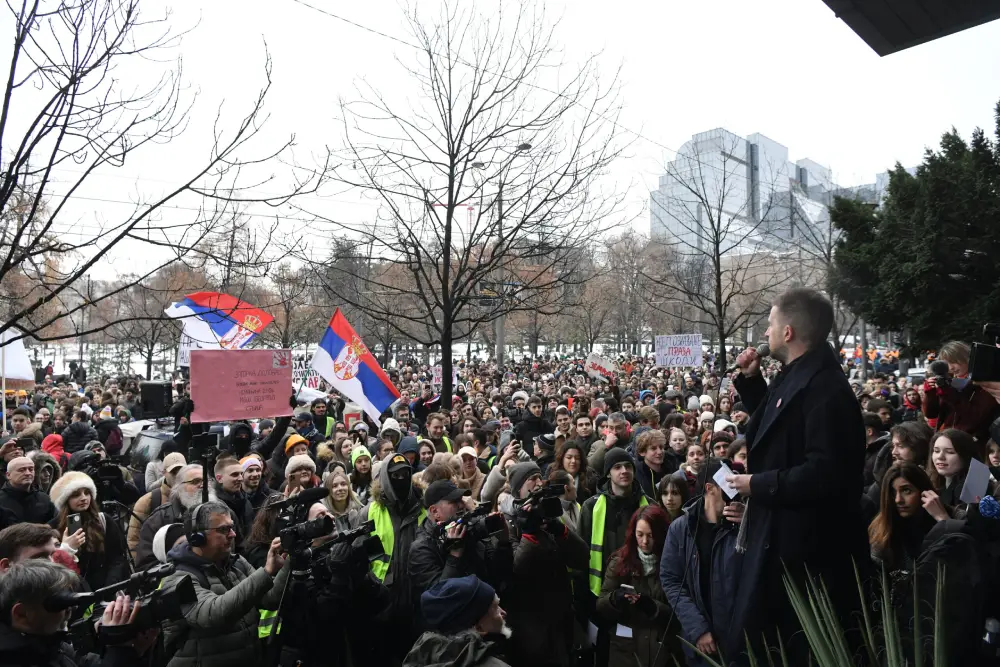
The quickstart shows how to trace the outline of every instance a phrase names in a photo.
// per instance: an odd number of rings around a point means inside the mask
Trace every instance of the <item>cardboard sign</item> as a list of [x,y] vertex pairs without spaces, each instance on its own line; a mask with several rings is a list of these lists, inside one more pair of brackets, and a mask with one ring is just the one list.
[[617,364],[600,356],[598,353],[591,353],[587,358],[585,365],[585,369],[588,375],[597,379],[612,379],[618,370]]
[[656,365],[664,367],[695,367],[701,365],[703,358],[701,334],[684,334],[680,335],[664,335],[655,337],[655,351]]
[[190,374],[191,394],[195,409],[191,416],[191,422],[204,422],[287,416],[293,414],[288,402],[292,391],[292,359],[290,350],[192,350]]
[[320,386],[321,378],[318,372],[308,363],[309,359],[304,355],[300,355],[294,358],[293,365],[293,373],[292,377],[294,386],[297,388],[301,386],[305,388],[318,390]]

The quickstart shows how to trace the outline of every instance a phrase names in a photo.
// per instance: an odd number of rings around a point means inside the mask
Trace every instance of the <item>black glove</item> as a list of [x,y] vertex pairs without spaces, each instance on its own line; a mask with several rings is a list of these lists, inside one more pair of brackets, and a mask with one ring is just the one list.
[[640,595],[634,605],[636,609],[648,617],[653,617],[656,613],[656,606],[654,600],[650,597],[646,595]]
[[610,599],[613,606],[618,609],[624,609],[630,604],[626,598],[626,593],[624,589],[619,588],[612,593]]
[[298,403],[295,392],[290,397],[289,402],[290,408],[294,410],[298,407]]
[[541,519],[536,512],[525,513],[520,511],[517,515],[517,524],[521,532],[525,534],[535,534],[543,527]]

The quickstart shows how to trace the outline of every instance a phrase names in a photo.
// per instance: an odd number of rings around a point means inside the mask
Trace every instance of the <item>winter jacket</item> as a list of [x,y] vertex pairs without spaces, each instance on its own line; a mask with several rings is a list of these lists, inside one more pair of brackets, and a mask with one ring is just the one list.
[[667,461],[666,456],[659,472],[653,471],[645,462],[641,457],[636,457],[635,476],[640,485],[643,494],[652,499],[657,498],[656,487],[663,477],[673,473],[676,470],[670,470]]
[[253,430],[248,424],[241,422],[233,424],[223,446],[223,450],[231,453],[238,458],[244,458],[250,451],[253,438]]
[[216,492],[217,499],[226,504],[232,512],[235,520],[235,528],[237,535],[237,544],[241,544],[244,539],[249,535],[254,519],[255,514],[251,503],[246,494],[241,491],[236,493],[230,493],[217,485]]
[[419,528],[409,553],[409,574],[413,589],[414,606],[418,608],[420,595],[439,581],[474,574],[481,580],[487,582],[496,590],[501,591],[513,572],[513,549],[509,540],[504,542],[493,538],[481,541],[467,540],[462,556],[455,558],[444,546],[440,538],[440,530],[433,520],[426,520]]
[[[35,467],[35,486],[41,491],[48,493],[51,487],[62,475],[62,469],[55,457],[41,450],[36,450],[28,454],[34,463]],[[44,468],[48,468],[50,472],[50,479],[47,485],[43,487],[41,484],[41,472]]]
[[866,446],[864,469],[864,484],[866,489],[875,482],[874,471],[876,460],[882,449],[887,445],[891,448],[891,437],[889,433],[886,433],[881,436]]
[[425,632],[419,638],[403,661],[403,667],[425,667],[433,665],[435,667],[510,667],[498,654],[494,645],[473,629],[453,635],[445,635],[434,632]]
[[157,531],[162,527],[169,524],[182,522],[185,509],[175,494],[168,502],[155,509],[144,522],[140,530],[138,544],[136,549],[135,566],[136,570],[144,570],[160,564],[152,550],[153,540]]
[[[696,497],[686,504],[682,515],[672,522],[668,530],[660,565],[660,582],[668,603],[672,608],[681,625],[683,639],[693,645],[707,632],[711,632],[718,647],[737,645],[741,636],[741,628],[732,626],[735,599],[741,573],[742,557],[735,549],[739,526],[719,517],[719,524],[712,548],[710,584],[710,600],[704,600],[700,583],[702,562],[697,551],[696,533],[704,520],[704,497]],[[708,665],[686,645],[684,650],[688,657],[688,665]]]
[[593,511],[598,499],[603,496],[607,499],[600,571],[603,576],[613,553],[624,545],[627,537],[627,528],[633,514],[640,506],[641,501],[644,496],[638,481],[633,480],[632,489],[630,495],[618,497],[613,494],[610,487],[610,481],[605,480],[598,493],[587,500],[582,506],[578,532],[583,541],[590,545],[594,544],[592,539]]
[[551,434],[555,430],[554,425],[546,421],[541,417],[536,417],[528,411],[525,416],[514,428],[514,439],[519,440],[524,450],[531,452],[533,448],[533,441],[538,435]]
[[36,422],[30,422],[27,427],[19,433],[15,434],[17,438],[32,438],[34,442],[34,446],[33,449],[41,449],[42,443],[46,434],[45,434],[41,424]]
[[4,525],[0,526],[2,528],[13,523],[38,523],[47,524],[55,515],[55,507],[46,493],[34,489],[26,491],[19,490],[6,483],[0,490],[0,508],[7,510],[3,514]]
[[[100,552],[89,551],[86,544],[75,553],[80,575],[84,579],[91,590],[97,590],[110,584],[125,580],[130,574],[124,551],[124,537],[118,522],[109,517],[102,515],[104,531],[104,549]],[[55,517],[48,524],[58,530],[59,519]]]
[[96,424],[94,428],[99,437],[95,438],[104,445],[106,450],[109,455],[114,456],[118,455],[121,451],[123,444],[123,438],[118,420],[113,418],[99,420]]
[[79,451],[82,451],[87,443],[93,440],[98,440],[98,435],[96,430],[87,422],[71,422],[62,433],[63,442],[63,446],[65,453],[71,455]]
[[[137,556],[136,552],[140,539],[140,533],[143,524],[153,511],[162,505],[171,502],[171,488],[164,480],[159,486],[142,496],[136,503],[132,510],[132,515],[130,519],[127,538],[129,548],[134,560]],[[160,501],[154,503],[154,497]]]
[[562,524],[554,536],[542,528],[530,534],[523,534],[516,548],[514,559],[514,575],[506,593],[501,599],[501,606],[507,613],[507,623],[513,632],[509,645],[510,663],[519,667],[568,666],[574,663],[574,633],[576,623],[573,590],[569,569],[586,570],[589,556],[588,544]]
[[0,665],[6,666],[40,667],[131,667],[140,663],[139,657],[133,648],[124,646],[107,647],[103,658],[95,654],[78,655],[70,643],[62,641],[62,634],[49,637],[28,635],[15,631],[7,623],[0,623]]
[[587,452],[588,468],[598,472],[602,471],[606,449],[604,439],[595,432],[585,439],[576,438],[576,440],[581,443],[584,452]]
[[181,544],[169,551],[168,560],[177,566],[177,571],[168,577],[164,585],[184,576],[191,576],[197,598],[194,603],[182,605],[183,621],[167,621],[164,627],[164,643],[166,647],[176,646],[176,650],[167,667],[244,667],[260,664],[263,658],[262,645],[258,640],[259,609],[276,610],[289,573],[288,563],[273,579],[263,568],[254,570],[244,558],[236,556],[224,569],[196,555],[188,544]]
[[936,389],[925,386],[925,390],[922,408],[924,416],[929,420],[936,420],[936,432],[948,428],[956,428],[974,436],[983,447],[989,438],[989,427],[1000,413],[1000,406],[991,394],[970,382],[965,388],[959,391],[949,385],[940,386]]
[[57,462],[61,470],[66,468],[70,456],[64,451],[62,435],[58,434],[50,434],[43,439],[42,444],[42,450],[54,458]]
[[[682,659],[681,647],[676,635],[680,629],[675,617],[666,601],[666,597],[658,579],[658,570],[643,576],[621,576],[617,575],[620,559],[616,555],[609,562],[602,585],[601,593],[596,605],[597,614],[604,622],[631,628],[631,637],[620,636],[627,633],[611,632],[608,667],[634,667],[639,664],[648,667],[663,667],[673,664],[673,656]],[[649,598],[654,605],[652,615],[647,614],[636,605],[631,603],[617,604],[615,593],[624,585],[632,586],[636,593]],[[668,642],[661,651],[661,638]],[[670,621],[675,626],[668,631]]]

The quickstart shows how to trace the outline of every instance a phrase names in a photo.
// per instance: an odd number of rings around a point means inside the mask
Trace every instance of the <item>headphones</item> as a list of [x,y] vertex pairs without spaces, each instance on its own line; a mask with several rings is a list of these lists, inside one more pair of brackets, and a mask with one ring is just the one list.
[[197,529],[199,524],[198,517],[205,503],[200,503],[190,510],[184,518],[184,526],[188,544],[192,547],[203,547],[207,542],[207,537],[205,533]]

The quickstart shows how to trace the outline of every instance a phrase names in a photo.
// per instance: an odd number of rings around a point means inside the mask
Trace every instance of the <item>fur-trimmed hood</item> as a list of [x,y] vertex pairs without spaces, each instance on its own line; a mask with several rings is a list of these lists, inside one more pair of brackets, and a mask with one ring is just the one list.
[[34,463],[36,471],[36,482],[40,479],[39,473],[41,469],[47,466],[52,469],[52,480],[50,481],[49,488],[42,488],[39,483],[39,490],[48,493],[57,480],[58,481],[62,475],[62,469],[57,460],[51,455],[41,450],[34,450],[27,455]]

